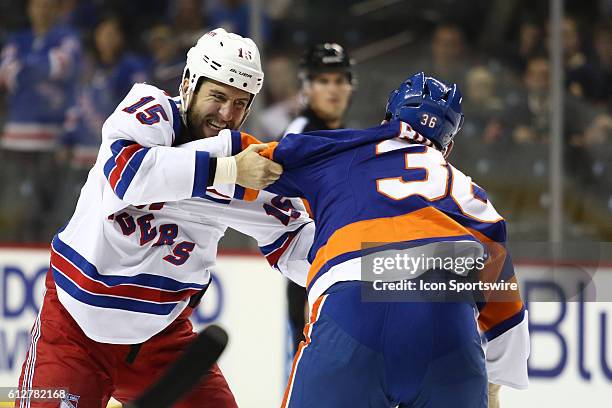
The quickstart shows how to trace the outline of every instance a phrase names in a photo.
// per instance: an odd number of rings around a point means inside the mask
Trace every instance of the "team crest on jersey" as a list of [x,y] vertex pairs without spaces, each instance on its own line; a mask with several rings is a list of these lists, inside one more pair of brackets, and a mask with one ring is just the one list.
[[72,394],[67,394],[62,400],[60,406],[60,408],[77,408],[80,397],[80,396]]

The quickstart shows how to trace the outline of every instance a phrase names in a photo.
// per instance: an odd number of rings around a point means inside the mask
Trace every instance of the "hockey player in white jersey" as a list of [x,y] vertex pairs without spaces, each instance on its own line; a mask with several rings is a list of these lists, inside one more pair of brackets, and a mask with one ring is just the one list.
[[[111,395],[123,403],[132,400],[149,386],[195,337],[188,317],[211,281],[210,268],[214,265],[218,241],[229,225],[256,238],[271,264],[287,274],[289,266],[304,278],[308,268],[307,253],[312,241],[313,223],[299,205],[265,192],[256,195],[248,188],[261,189],[278,178],[283,168],[256,153],[265,146],[251,146],[241,153],[245,145],[252,143],[248,135],[222,130],[239,128],[263,82],[258,49],[251,40],[217,29],[204,35],[189,52],[179,98],[173,98],[153,86],[137,83],[104,124],[100,150],[70,221],[53,239],[44,301],[32,331],[32,342],[22,369],[19,385],[24,392],[38,388],[60,388],[68,390],[69,395],[62,406],[105,407]],[[236,403],[222,374],[216,366],[177,407],[235,407]],[[59,403],[21,399],[17,407],[56,407]]]

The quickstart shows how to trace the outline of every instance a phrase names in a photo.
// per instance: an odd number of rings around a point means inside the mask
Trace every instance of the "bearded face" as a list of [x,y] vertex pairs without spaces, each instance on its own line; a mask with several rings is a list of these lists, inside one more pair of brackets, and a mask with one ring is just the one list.
[[194,140],[216,136],[222,129],[231,129],[236,130],[241,124],[247,112],[251,96],[248,92],[211,80],[205,80],[201,85],[194,96],[187,112],[186,119],[188,128],[191,135]]

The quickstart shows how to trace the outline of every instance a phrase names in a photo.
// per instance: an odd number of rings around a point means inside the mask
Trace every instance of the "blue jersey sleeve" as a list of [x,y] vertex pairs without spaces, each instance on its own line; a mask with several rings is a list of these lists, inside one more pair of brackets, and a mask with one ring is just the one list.
[[375,142],[393,138],[400,135],[401,127],[399,120],[364,130],[346,129],[316,131],[299,134],[288,134],[282,138],[274,152],[273,160],[283,165],[286,169],[300,167],[329,158],[344,151]]
[[299,134],[287,134],[266,156],[283,166],[284,172],[280,179],[268,187],[267,191],[287,197],[306,197],[305,190],[311,190],[312,183],[316,183],[316,169],[327,160],[345,151],[380,140],[384,140],[398,136],[401,128],[400,122],[393,122],[364,130],[344,129],[310,132]]
[[296,176],[297,171],[290,169],[286,169],[278,180],[266,188],[265,190],[275,194],[280,195],[286,197],[304,197],[304,193],[299,187],[298,183],[295,182]]

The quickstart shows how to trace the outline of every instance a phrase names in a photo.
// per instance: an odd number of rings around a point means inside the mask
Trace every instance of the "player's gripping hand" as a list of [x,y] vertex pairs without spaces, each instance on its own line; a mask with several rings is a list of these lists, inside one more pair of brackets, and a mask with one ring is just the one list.
[[265,144],[253,144],[248,146],[245,150],[235,156],[237,169],[236,178],[236,183],[244,187],[259,190],[264,188],[271,184],[279,178],[283,171],[282,166],[268,159],[261,156],[258,152],[265,150],[269,146]]

